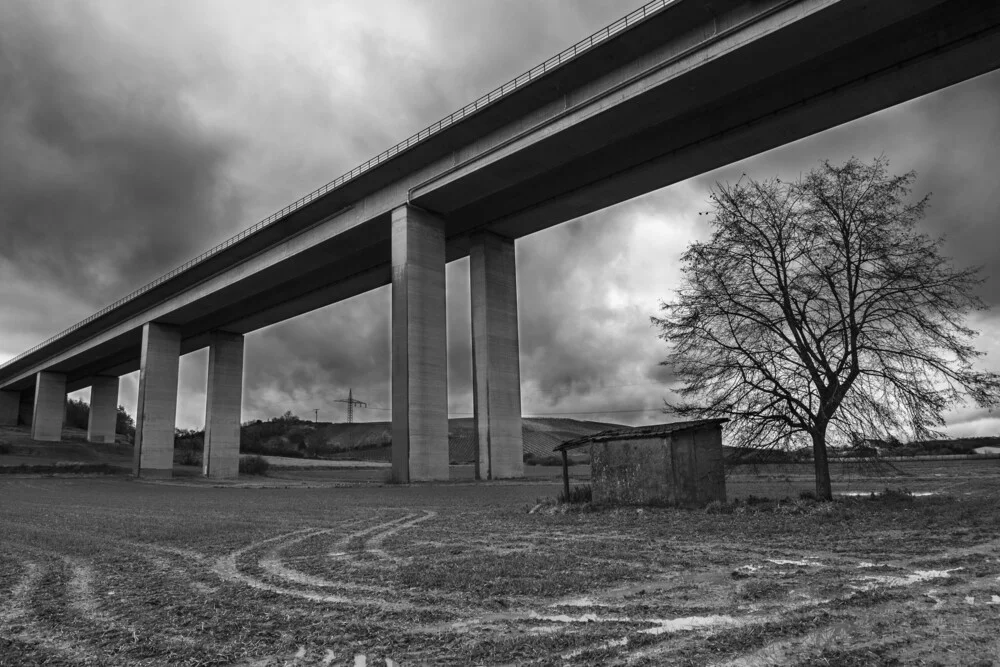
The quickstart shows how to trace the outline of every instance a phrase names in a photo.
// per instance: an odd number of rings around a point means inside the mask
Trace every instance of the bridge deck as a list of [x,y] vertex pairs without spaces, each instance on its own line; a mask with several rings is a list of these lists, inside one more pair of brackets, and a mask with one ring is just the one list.
[[70,390],[87,385],[92,375],[137,370],[140,326],[153,320],[181,327],[184,353],[204,346],[212,329],[245,333],[390,283],[390,214],[406,202],[445,217],[449,262],[468,253],[468,234],[484,228],[515,239],[1000,67],[1000,5],[986,0],[912,0],[905,3],[872,3],[859,0],[761,0],[756,2],[676,0],[649,4],[645,15],[512,83],[356,169],[183,268],[0,367],[0,389],[30,388],[35,372],[44,369],[67,373]]

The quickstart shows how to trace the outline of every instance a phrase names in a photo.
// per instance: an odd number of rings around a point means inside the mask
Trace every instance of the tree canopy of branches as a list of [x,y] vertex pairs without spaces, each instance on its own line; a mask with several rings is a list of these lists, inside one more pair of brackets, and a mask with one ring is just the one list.
[[116,418],[116,433],[123,434],[134,437],[135,433],[135,425],[134,420],[131,415],[129,415],[124,406],[119,405],[117,409]]
[[957,269],[940,253],[941,241],[918,232],[916,224],[925,214],[928,198],[911,203],[909,197],[915,174],[891,175],[885,157],[866,163],[853,158],[840,167],[825,162],[795,183],[743,179],[733,185],[718,185],[711,195],[713,232],[709,241],[693,243],[683,256],[683,280],[675,301],[661,304],[661,317],[651,318],[671,350],[664,362],[678,375],[680,401],[667,407],[685,416],[731,418],[727,432],[736,445],[747,447],[793,447],[811,441],[816,471],[816,495],[824,500],[832,497],[826,446],[902,433],[924,438],[935,435],[947,409],[969,399],[981,407],[992,407],[1000,397],[1000,375],[975,369],[973,363],[981,354],[970,343],[976,333],[964,323],[969,313],[985,307],[974,291],[982,281],[977,269]]

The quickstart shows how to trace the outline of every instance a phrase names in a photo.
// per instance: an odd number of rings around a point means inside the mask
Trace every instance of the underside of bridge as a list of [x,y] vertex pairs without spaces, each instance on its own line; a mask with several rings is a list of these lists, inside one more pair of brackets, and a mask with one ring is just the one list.
[[444,266],[449,261],[470,255],[475,416],[481,479],[522,475],[514,240],[535,232],[956,83],[1000,67],[1000,4],[990,0],[919,0],[872,2],[865,0],[677,0],[474,112],[438,130],[239,240],[44,345],[0,367],[0,423],[31,420],[37,438],[57,434],[64,392],[94,385],[91,438],[108,438],[110,379],[140,369],[140,394],[136,451],[136,474],[168,474],[179,355],[210,346],[206,475],[235,475],[242,377],[242,337],[247,333],[385,285],[392,284],[393,473],[400,481],[447,477],[447,405]]

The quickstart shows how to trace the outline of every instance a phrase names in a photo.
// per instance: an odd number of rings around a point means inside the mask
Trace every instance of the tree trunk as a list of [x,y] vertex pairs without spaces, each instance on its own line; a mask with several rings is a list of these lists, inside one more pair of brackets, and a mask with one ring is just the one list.
[[814,461],[815,465],[816,489],[815,493],[818,500],[828,501],[832,500],[832,490],[825,439],[825,428],[812,433]]

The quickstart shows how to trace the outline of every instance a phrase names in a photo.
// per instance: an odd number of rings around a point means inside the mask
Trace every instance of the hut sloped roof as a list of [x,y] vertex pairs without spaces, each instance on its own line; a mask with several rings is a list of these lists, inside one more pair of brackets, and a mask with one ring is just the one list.
[[555,447],[553,451],[564,451],[579,448],[595,442],[662,437],[679,431],[702,428],[708,426],[720,425],[729,421],[726,417],[709,419],[693,420],[654,425],[611,429],[565,442]]

